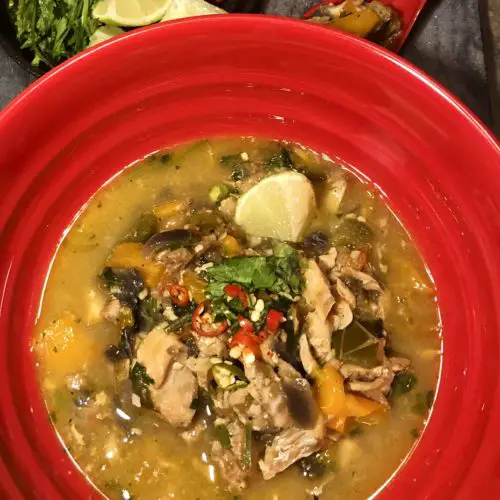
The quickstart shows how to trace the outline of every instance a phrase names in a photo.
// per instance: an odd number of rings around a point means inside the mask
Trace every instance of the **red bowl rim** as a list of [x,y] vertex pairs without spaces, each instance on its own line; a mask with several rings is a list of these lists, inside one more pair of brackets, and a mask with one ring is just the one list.
[[[65,69],[76,64],[83,59],[97,57],[99,53],[111,55],[112,51],[119,55],[121,46],[134,37],[167,29],[168,25],[190,27],[196,30],[200,26],[218,26],[222,27],[227,23],[253,23],[258,26],[261,22],[271,23],[277,26],[289,26],[296,31],[302,30],[306,36],[310,33],[318,33],[323,30],[331,36],[349,43],[363,46],[367,53],[369,52],[379,60],[388,62],[393,66],[399,68],[424,84],[429,90],[437,95],[442,103],[452,106],[467,123],[480,135],[495,154],[500,158],[500,145],[494,137],[473,113],[454,97],[449,94],[442,86],[424,74],[414,66],[386,50],[371,43],[351,35],[339,32],[334,32],[327,28],[290,19],[269,16],[247,15],[233,15],[229,16],[205,16],[193,19],[186,19],[170,22],[166,25],[147,27],[116,38],[96,47],[91,48],[66,62],[50,72],[27,89],[2,111],[0,115],[0,134],[11,116],[23,107],[29,106],[31,101],[38,99],[38,94],[48,82],[56,81],[65,77]],[[7,491],[16,491],[6,467],[0,442],[0,486]],[[2,302],[0,299],[0,320],[2,311],[1,306]],[[495,400],[495,406],[498,407],[499,400]],[[0,185],[0,193],[3,191]],[[489,480],[494,478],[490,475]]]

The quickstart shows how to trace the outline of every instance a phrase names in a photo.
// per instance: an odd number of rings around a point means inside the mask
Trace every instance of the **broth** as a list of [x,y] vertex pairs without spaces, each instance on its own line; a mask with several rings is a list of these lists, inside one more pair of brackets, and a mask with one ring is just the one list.
[[[400,224],[373,189],[336,164],[299,146],[249,138],[217,139],[180,146],[147,159],[127,169],[92,198],[61,243],[44,292],[41,312],[34,338],[42,391],[54,426],[84,474],[109,498],[160,499],[250,499],[365,498],[380,488],[406,458],[424,427],[437,383],[440,361],[440,328],[435,289],[417,249]],[[302,273],[309,260],[321,261],[316,253],[325,235],[330,249],[332,240],[337,240],[338,258],[365,256],[369,262],[359,265],[381,285],[381,290],[359,290],[359,281],[344,279],[351,291],[358,286],[355,321],[379,307],[371,323],[383,316],[383,328],[391,338],[377,337],[371,330],[368,344],[385,345],[385,360],[395,355],[411,360],[411,367],[396,375],[390,391],[371,396],[384,399],[379,410],[363,418],[347,417],[346,423],[336,427],[330,440],[325,435],[320,446],[328,451],[328,463],[317,477],[305,477],[306,463],[291,465],[270,480],[264,480],[257,464],[256,453],[263,455],[265,444],[257,442],[255,428],[252,469],[246,489],[230,491],[212,454],[213,433],[206,431],[196,440],[184,430],[171,425],[155,410],[137,404],[138,396],[132,397],[127,366],[109,361],[109,345],[118,346],[124,318],[108,322],[101,316],[113,289],[104,287],[100,275],[119,244],[137,236],[137,220],[157,207],[159,230],[186,229],[185,215],[193,216],[208,208],[213,213],[219,210],[213,200],[220,195],[220,183],[239,188],[239,193],[221,193],[235,198],[250,190],[262,178],[298,170],[311,180],[318,210],[295,246],[301,251]],[[370,242],[346,243],[339,234],[341,221],[369,226]],[[272,240],[262,239],[253,247],[237,227],[234,233],[248,255],[270,255]],[[319,375],[302,374],[310,383],[318,400]],[[169,201],[192,199],[190,205],[167,211]],[[334,356],[325,362],[340,370]],[[357,380],[345,378],[346,388]],[[347,352],[345,333],[341,352]],[[161,320],[170,322],[166,309]],[[202,402],[201,390],[193,401]],[[339,181],[346,193],[338,194]],[[320,415],[329,421],[322,405]],[[378,320],[377,335],[382,335]]]

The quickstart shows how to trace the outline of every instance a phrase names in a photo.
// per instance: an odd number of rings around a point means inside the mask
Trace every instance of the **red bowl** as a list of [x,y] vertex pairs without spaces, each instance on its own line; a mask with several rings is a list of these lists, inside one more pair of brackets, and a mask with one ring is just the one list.
[[39,390],[29,345],[46,274],[64,230],[95,191],[126,165],[162,147],[207,136],[250,135],[293,140],[338,158],[374,182],[414,237],[434,277],[442,313],[444,354],[437,398],[425,432],[405,464],[380,493],[382,498],[500,498],[500,449],[497,438],[500,419],[499,357],[500,293],[500,147],[475,117],[439,86],[393,54],[360,39],[311,24],[288,19],[254,16],[217,16],[176,22],[139,30],[81,54],[39,80],[0,114],[0,243],[0,475],[2,498],[78,499],[98,496],[63,450],[51,427]]

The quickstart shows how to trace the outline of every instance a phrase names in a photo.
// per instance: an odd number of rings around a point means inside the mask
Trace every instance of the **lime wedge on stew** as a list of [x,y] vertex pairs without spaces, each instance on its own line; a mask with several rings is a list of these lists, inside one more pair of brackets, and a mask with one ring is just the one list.
[[311,222],[316,212],[315,194],[311,184],[305,175],[292,171],[282,173],[265,178],[253,187],[238,200],[235,215],[235,222],[251,235],[274,238],[284,241],[300,241]]

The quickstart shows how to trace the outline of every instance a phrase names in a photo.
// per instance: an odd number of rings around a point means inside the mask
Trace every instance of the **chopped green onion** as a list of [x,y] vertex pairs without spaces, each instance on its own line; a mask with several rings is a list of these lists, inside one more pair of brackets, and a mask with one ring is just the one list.
[[242,464],[243,469],[250,469],[252,464],[252,427],[250,423],[246,423],[245,426],[245,437],[243,441]]
[[212,186],[209,190],[209,197],[213,203],[219,203],[223,200],[228,197],[231,191],[231,187],[223,183],[219,183]]
[[244,373],[240,368],[233,364],[223,363],[219,363],[212,366],[211,371],[212,376],[218,387],[224,390],[233,390],[245,387],[248,385],[248,381]]

